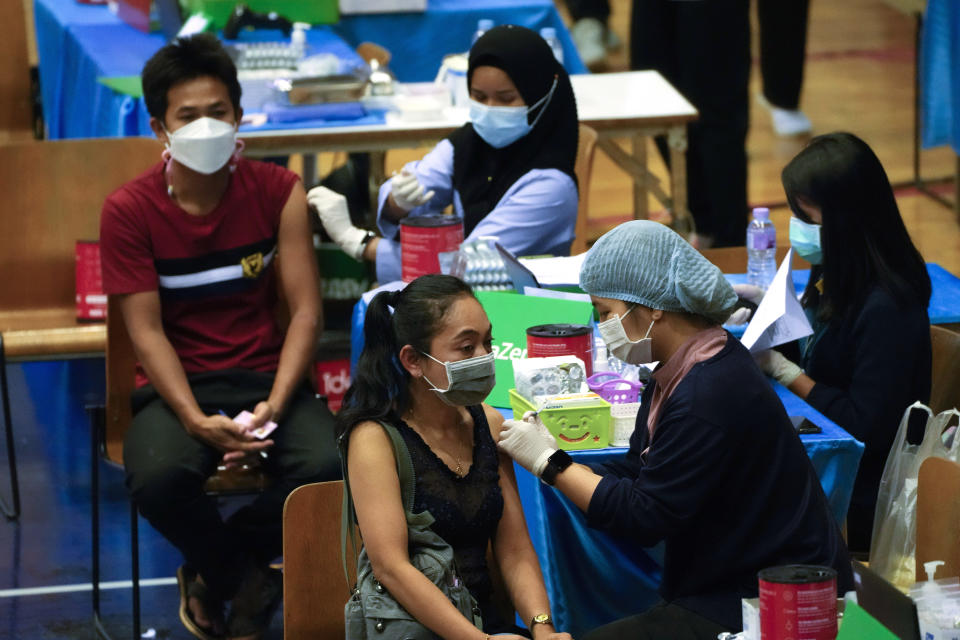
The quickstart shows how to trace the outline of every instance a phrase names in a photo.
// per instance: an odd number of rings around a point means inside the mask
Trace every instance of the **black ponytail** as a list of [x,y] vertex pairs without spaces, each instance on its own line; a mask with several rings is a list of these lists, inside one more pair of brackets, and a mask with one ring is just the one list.
[[429,353],[431,340],[442,328],[443,318],[453,303],[464,295],[474,297],[471,288],[456,277],[436,274],[423,276],[410,283],[401,291],[378,293],[369,304],[364,321],[364,347],[352,376],[353,382],[345,395],[342,407],[337,417],[337,434],[342,435],[359,422],[367,420],[392,422],[397,420],[410,404],[408,386],[410,376],[400,363],[398,353],[403,346],[409,344],[422,353]]

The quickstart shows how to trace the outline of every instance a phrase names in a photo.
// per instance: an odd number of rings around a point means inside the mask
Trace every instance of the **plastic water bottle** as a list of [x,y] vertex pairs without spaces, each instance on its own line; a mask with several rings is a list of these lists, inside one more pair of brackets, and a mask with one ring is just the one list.
[[297,63],[306,56],[307,45],[306,34],[306,30],[310,29],[311,25],[309,23],[295,22],[293,28],[290,39],[290,47],[295,52]]
[[776,258],[776,233],[775,228],[769,217],[769,208],[753,208],[752,218],[747,228],[746,236],[747,256],[747,280],[749,284],[766,289],[774,277],[777,271]]
[[490,19],[480,19],[477,24],[477,28],[472,37],[471,42],[471,46],[487,31],[494,27],[494,21]]
[[540,34],[550,47],[556,60],[562,65],[563,63],[563,51],[562,46],[556,34],[556,29],[552,27],[544,27],[540,29]]

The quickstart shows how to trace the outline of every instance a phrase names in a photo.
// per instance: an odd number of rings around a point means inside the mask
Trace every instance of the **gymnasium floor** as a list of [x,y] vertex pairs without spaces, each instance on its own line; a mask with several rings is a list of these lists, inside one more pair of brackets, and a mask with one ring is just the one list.
[[[0,591],[0,639],[94,639],[90,603],[90,453],[84,405],[103,399],[103,359],[17,364],[8,367],[24,513],[18,523],[0,522]],[[813,0],[803,107],[819,133],[846,128],[864,137],[876,150],[895,184],[912,177],[911,138],[912,134],[913,20],[877,0]],[[104,580],[118,582],[104,593],[102,608],[106,625],[118,639],[131,637],[129,571],[128,508],[120,471],[101,464],[103,565]],[[141,575],[159,584],[143,587],[143,630],[154,629],[156,638],[191,639],[176,617],[177,591],[172,577],[180,561],[175,551],[141,520]],[[781,243],[786,243],[787,217],[778,178],[780,169],[801,146],[804,140],[775,138],[766,112],[754,105],[749,139],[751,203],[772,205]],[[960,275],[960,234],[954,212],[909,188],[898,189],[898,199],[909,228],[924,257]],[[624,219],[630,198],[630,181],[599,154],[590,193],[594,236]],[[954,155],[944,149],[923,152],[924,174],[931,178],[952,174]],[[613,0],[612,27],[626,41],[630,1]],[[388,170],[424,151],[390,152]],[[626,69],[626,54],[622,52],[612,57],[612,69]],[[279,613],[269,637],[282,638]],[[5,452],[0,444],[0,474],[6,473]],[[9,496],[4,474],[0,493]],[[952,185],[945,186],[945,196],[953,197]]]

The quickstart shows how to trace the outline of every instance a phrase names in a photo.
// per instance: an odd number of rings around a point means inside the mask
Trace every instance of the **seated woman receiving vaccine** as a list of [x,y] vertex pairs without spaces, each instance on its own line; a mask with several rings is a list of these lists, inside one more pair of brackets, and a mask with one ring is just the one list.
[[[511,460],[495,447],[503,419],[498,411],[482,403],[495,384],[490,321],[468,285],[449,275],[427,275],[414,280],[401,291],[377,293],[368,307],[365,322],[365,345],[337,421],[341,439],[345,439],[347,478],[366,554],[376,580],[415,620],[443,639],[486,640],[489,634],[504,633],[503,640],[519,639],[512,614],[496,607],[489,557],[498,565],[510,602],[536,640],[570,640],[570,635],[554,631],[546,591],[534,549],[528,536]],[[476,627],[411,560],[411,541],[405,516],[400,476],[390,435],[394,429],[409,453],[414,481],[412,513],[431,516],[430,529],[452,548],[458,574],[478,605],[482,629]]]
[[567,255],[574,235],[579,196],[574,171],[578,142],[577,110],[569,77],[539,34],[522,27],[509,25],[492,28],[476,41],[469,54],[470,121],[441,142],[420,161],[411,162],[380,188],[378,222],[382,238],[352,225],[343,196],[319,186],[309,192],[308,202],[318,210],[326,232],[351,257],[375,261],[378,281],[385,282],[401,279],[398,225],[405,217],[441,212],[450,204],[463,221],[467,240],[496,235],[504,247],[518,255],[541,254]]

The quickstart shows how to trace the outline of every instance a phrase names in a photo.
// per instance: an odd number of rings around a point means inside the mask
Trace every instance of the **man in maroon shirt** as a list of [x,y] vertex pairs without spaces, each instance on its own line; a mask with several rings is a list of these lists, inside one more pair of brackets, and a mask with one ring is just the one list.
[[[198,638],[257,638],[265,630],[281,596],[280,575],[267,564],[281,553],[281,511],[287,494],[302,483],[339,478],[340,468],[333,433],[333,419],[324,402],[313,395],[304,377],[316,346],[321,304],[304,189],[296,175],[278,166],[241,159],[235,134],[242,114],[236,68],[214,36],[200,35],[174,41],[156,53],[143,68],[142,81],[152,129],[166,148],[162,161],[106,199],[101,220],[101,245],[105,291],[117,298],[138,358],[138,388],[132,398],[134,418],[124,444],[127,485],[142,515],[183,553],[186,562],[177,573],[181,588],[181,621]],[[258,460],[275,481],[252,502],[224,521],[202,485],[221,463],[237,465],[249,457]],[[281,290],[291,318],[285,332],[277,324],[276,313]],[[260,439],[252,431],[274,420],[280,426],[266,438]],[[245,409],[253,414],[244,426],[231,419]]]

